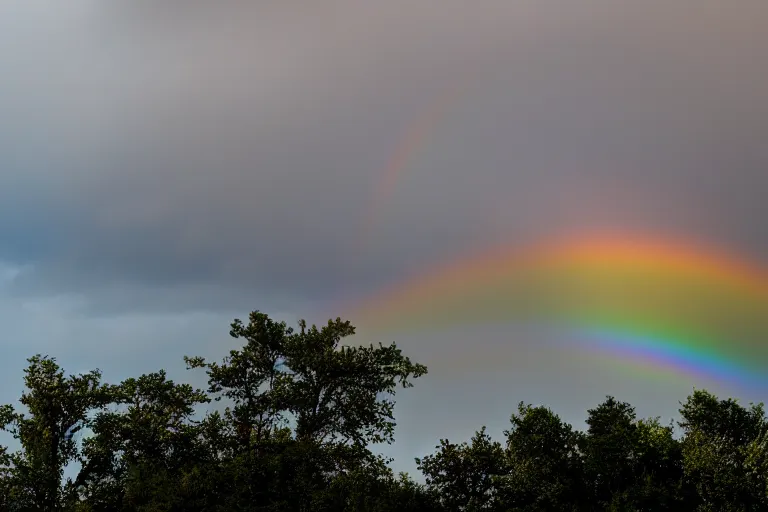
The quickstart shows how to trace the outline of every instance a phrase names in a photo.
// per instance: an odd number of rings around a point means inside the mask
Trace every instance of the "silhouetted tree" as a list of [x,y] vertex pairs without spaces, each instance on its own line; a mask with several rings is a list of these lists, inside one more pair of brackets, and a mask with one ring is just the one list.
[[492,440],[484,427],[474,435],[469,443],[454,444],[445,439],[440,441],[436,453],[416,460],[418,467],[425,475],[428,488],[439,496],[442,504],[447,510],[472,512],[496,509],[496,478],[507,473],[507,461],[501,444]]
[[516,414],[511,415],[511,429],[505,432],[507,439],[507,456],[509,463],[509,473],[498,480],[500,499],[504,510],[579,510],[584,503],[583,459],[578,447],[581,436],[549,409],[520,403]]
[[766,491],[766,431],[768,427],[762,404],[745,408],[732,399],[722,400],[705,391],[698,390],[689,397],[680,410],[682,418],[680,425],[685,434],[682,444],[685,474],[696,487],[700,501],[699,511],[731,511],[768,510],[768,495]]
[[[320,327],[300,322],[298,332],[256,310],[246,324],[235,319],[230,334],[244,343],[218,363],[186,356],[187,368],[204,368],[208,378],[207,391],[171,381],[163,370],[127,379],[116,385],[102,383],[99,370],[68,377],[52,357],[30,357],[19,407],[0,406],[0,427],[13,435],[20,447],[16,452],[0,446],[0,511],[154,511],[368,512],[657,511],[768,511],[768,424],[762,404],[743,407],[734,399],[721,400],[706,391],[696,391],[681,405],[680,438],[657,418],[637,419],[633,406],[610,397],[587,413],[587,431],[579,433],[548,408],[519,403],[502,446],[482,428],[466,443],[441,440],[434,453],[415,459],[426,481],[423,486],[404,474],[394,475],[386,459],[370,450],[371,444],[394,441],[394,396],[398,387],[410,387],[427,369],[407,359],[396,345],[344,346],[341,342],[356,332],[350,323],[337,318]],[[195,411],[211,402],[224,402],[202,415]],[[80,468],[65,480],[64,469],[75,462]]]

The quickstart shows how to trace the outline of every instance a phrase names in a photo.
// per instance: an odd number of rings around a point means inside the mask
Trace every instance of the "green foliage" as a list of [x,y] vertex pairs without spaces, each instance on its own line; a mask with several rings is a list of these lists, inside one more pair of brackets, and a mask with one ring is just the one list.
[[635,473],[634,454],[638,433],[634,408],[629,404],[617,401],[609,395],[604,402],[594,409],[588,410],[587,426],[587,434],[584,440],[585,466],[585,473],[592,487],[595,502],[606,508],[614,507],[620,509],[626,508],[631,501],[631,494]]
[[505,432],[507,443],[508,473],[497,480],[500,490],[500,500],[506,510],[578,510],[583,500],[583,459],[578,447],[581,436],[549,409],[519,403],[517,414],[511,416],[511,429]]
[[27,390],[23,393],[20,402],[27,410],[27,414],[16,412],[12,406],[4,406],[0,412],[0,426],[20,442],[23,450],[4,456],[7,467],[5,482],[10,509],[29,509],[45,511],[60,510],[63,502],[67,500],[73,486],[71,480],[62,485],[63,472],[66,465],[79,459],[80,453],[72,437],[87,424],[88,414],[102,408],[112,400],[114,391],[110,386],[100,384],[101,373],[97,370],[84,374],[65,377],[64,372],[53,358],[36,355],[28,360],[29,365],[25,372],[24,382]]
[[[153,511],[369,512],[652,511],[768,511],[768,424],[762,404],[745,407],[733,399],[721,400],[706,391],[695,391],[681,407],[681,437],[657,418],[637,419],[633,406],[610,397],[587,413],[587,431],[577,432],[550,409],[521,403],[511,417],[504,444],[494,441],[483,426],[467,443],[441,440],[434,453],[415,459],[426,481],[423,486],[404,474],[394,475],[386,460],[369,449],[372,444],[394,441],[394,397],[398,388],[411,388],[413,379],[426,375],[426,368],[407,359],[396,345],[345,346],[341,343],[355,332],[353,325],[338,318],[321,327],[301,325],[298,331],[255,310],[246,324],[235,319],[229,333],[244,344],[218,363],[186,356],[187,367],[205,370],[209,382],[206,391],[168,379],[164,370],[127,379],[116,385],[102,383],[100,371],[67,376],[52,357],[30,357],[19,407],[0,405],[0,428],[15,437],[21,449],[12,452],[0,445],[0,511]],[[63,470],[74,462],[80,465],[75,477],[65,479]]]
[[501,445],[490,438],[484,427],[476,433],[469,443],[454,444],[447,440],[441,440],[436,453],[416,460],[419,469],[424,473],[428,487],[439,497],[444,507],[448,510],[464,511],[471,512],[492,509],[495,499],[496,487],[493,480],[500,475],[505,474],[507,462]]
[[716,510],[729,511],[768,510],[768,502],[766,494],[766,431],[768,427],[762,403],[745,408],[732,399],[722,400],[705,391],[695,391],[682,406],[680,413],[682,417],[680,424],[686,434],[682,444],[682,451],[686,476],[693,482],[701,502],[698,509],[704,511]]
[[633,489],[635,502],[641,510],[657,510],[660,505],[666,509],[685,510],[692,510],[698,500],[689,480],[685,479],[681,444],[674,436],[674,429],[672,425],[662,425],[657,417],[646,420],[639,420],[638,425],[635,455],[637,462]]

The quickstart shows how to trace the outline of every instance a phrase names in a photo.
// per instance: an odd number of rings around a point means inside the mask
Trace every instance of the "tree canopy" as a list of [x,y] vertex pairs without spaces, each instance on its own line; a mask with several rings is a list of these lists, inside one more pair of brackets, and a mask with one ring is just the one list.
[[[440,440],[432,454],[414,454],[424,483],[406,474],[395,474],[372,444],[393,442],[395,393],[427,373],[427,367],[409,360],[397,345],[346,346],[341,343],[356,331],[350,323],[337,318],[320,327],[299,322],[298,331],[255,310],[246,323],[235,319],[229,333],[243,344],[218,362],[184,356],[188,370],[206,372],[208,385],[205,390],[169,379],[164,368],[114,384],[104,382],[99,370],[69,376],[53,357],[36,355],[28,360],[20,404],[0,406],[0,427],[17,439],[18,450],[0,446],[0,510],[15,511],[391,511],[745,511],[768,510],[768,424],[762,404],[746,406],[698,389],[681,404],[679,425],[664,425],[659,418],[637,418],[633,406],[610,396],[587,413],[587,430],[579,432],[548,408],[520,402],[501,440],[493,440],[482,425],[469,441]],[[76,462],[77,474],[64,478],[64,468]]]

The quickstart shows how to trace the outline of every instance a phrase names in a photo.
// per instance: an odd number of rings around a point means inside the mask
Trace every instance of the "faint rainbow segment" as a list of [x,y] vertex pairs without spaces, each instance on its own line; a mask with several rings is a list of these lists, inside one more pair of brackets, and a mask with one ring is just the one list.
[[565,349],[615,357],[628,362],[740,385],[768,387],[765,369],[768,364],[768,272],[763,267],[714,248],[679,241],[642,237],[610,236],[578,236],[526,248],[502,247],[432,269],[341,310],[354,323],[375,334],[446,329],[459,326],[506,323],[550,326]]
[[364,222],[359,242],[361,251],[365,249],[370,237],[375,232],[383,212],[390,202],[408,168],[420,151],[428,145],[432,135],[446,115],[453,109],[470,88],[466,80],[445,87],[421,110],[408,122],[396,145],[388,158],[385,166],[376,172],[374,190],[367,210],[364,214]]

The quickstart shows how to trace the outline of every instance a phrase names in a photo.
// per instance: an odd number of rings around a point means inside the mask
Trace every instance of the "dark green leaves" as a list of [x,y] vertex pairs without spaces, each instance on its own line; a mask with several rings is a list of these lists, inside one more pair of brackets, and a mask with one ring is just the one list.
[[[416,460],[426,480],[423,486],[406,475],[394,475],[386,460],[371,451],[370,444],[394,441],[394,394],[426,373],[426,367],[410,361],[395,344],[359,346],[343,343],[356,333],[352,324],[337,318],[320,327],[300,322],[298,332],[258,311],[250,314],[247,324],[235,319],[229,333],[243,344],[217,363],[198,357],[185,357],[188,368],[204,369],[208,379],[207,391],[170,380],[164,370],[129,378],[116,385],[102,383],[99,370],[68,376],[52,357],[30,357],[19,407],[0,406],[0,428],[14,436],[21,447],[16,453],[0,446],[0,510],[19,511],[326,511],[330,512],[449,511],[744,511],[768,510],[768,425],[762,405],[745,406],[696,390],[680,408],[682,436],[656,418],[637,420],[633,406],[610,397],[587,413],[587,431],[579,433],[548,408],[520,403],[511,417],[504,444],[492,439],[483,426],[467,443],[441,440],[434,453]],[[75,462],[81,466],[72,478],[63,479],[64,469]]]

